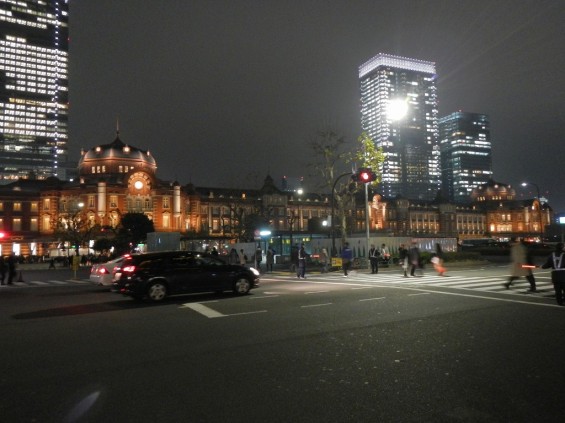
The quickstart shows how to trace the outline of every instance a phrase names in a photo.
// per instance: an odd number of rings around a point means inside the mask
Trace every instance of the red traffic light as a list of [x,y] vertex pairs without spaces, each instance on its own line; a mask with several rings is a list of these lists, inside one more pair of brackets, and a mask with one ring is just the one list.
[[367,183],[372,182],[376,180],[376,174],[369,168],[360,168],[356,173],[352,175],[352,178],[355,182],[360,183]]

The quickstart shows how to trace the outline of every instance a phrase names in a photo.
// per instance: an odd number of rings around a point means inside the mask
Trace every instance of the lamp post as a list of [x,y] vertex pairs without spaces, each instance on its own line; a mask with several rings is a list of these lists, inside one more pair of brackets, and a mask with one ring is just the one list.
[[[298,230],[302,229],[301,228],[300,219],[300,204],[299,204],[297,209],[298,213],[297,212],[296,214],[294,210],[289,210],[289,212],[287,216],[287,221],[289,225],[289,233],[290,251],[292,254],[293,238],[293,233],[294,225],[298,218]],[[302,188],[300,188],[296,191],[299,196],[301,196],[304,192]]]
[[298,196],[298,220],[299,218],[298,230],[301,231],[303,230],[303,225],[301,211],[301,202],[300,204],[301,198],[304,192],[303,188],[298,188],[296,192],[297,192]]
[[531,185],[535,187],[537,192],[538,206],[538,212],[540,228],[540,242],[543,242],[543,238],[544,230],[542,218],[541,203],[541,199],[539,186],[535,183],[529,182],[523,182],[521,185],[524,187],[528,186],[526,185]]

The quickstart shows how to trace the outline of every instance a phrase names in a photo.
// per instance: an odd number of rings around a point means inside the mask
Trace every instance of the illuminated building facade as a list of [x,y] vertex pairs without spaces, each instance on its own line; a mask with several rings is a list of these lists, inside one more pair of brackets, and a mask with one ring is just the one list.
[[[113,142],[82,151],[78,164],[78,180],[65,182],[56,177],[41,179],[22,179],[0,186],[0,254],[5,256],[14,251],[17,255],[41,257],[62,250],[60,224],[69,221],[82,221],[89,230],[89,241],[104,238],[118,226],[123,215],[130,213],[144,213],[153,223],[157,232],[177,232],[189,243],[198,239],[216,240],[217,244],[236,240],[254,241],[256,234],[248,221],[259,222],[272,232],[270,240],[279,252],[289,255],[291,234],[295,243],[309,241],[315,233],[327,240],[329,232],[322,224],[332,212],[329,195],[310,193],[299,194],[278,189],[270,176],[266,177],[262,187],[258,189],[197,187],[193,185],[160,180],[157,175],[157,164],[151,153],[123,142],[118,134]],[[371,236],[406,237],[456,237],[460,239],[485,237],[536,236],[553,220],[552,210],[547,204],[541,205],[538,200],[515,200],[515,192],[507,185],[491,181],[473,190],[471,205],[457,205],[440,198],[433,200],[410,200],[400,197],[390,198],[371,192],[369,223]],[[359,194],[354,207],[347,212],[348,236],[366,235],[366,208],[364,195]]]
[[8,183],[19,178],[30,179],[45,179],[50,176],[65,177],[63,164],[67,156],[68,84],[68,0],[0,0],[0,183]]
[[488,182],[492,177],[492,161],[490,127],[488,116],[484,114],[463,112],[459,111],[439,119],[439,134],[441,158],[442,192],[449,200],[458,203],[469,202],[472,190]]
[[[362,128],[383,151],[385,158],[381,168],[381,192],[386,197],[392,198],[399,195],[406,198],[430,200],[436,197],[440,184],[436,80],[435,64],[431,62],[380,53],[359,67],[359,72],[361,99],[361,120]],[[406,105],[405,113],[395,117],[390,113],[390,106],[396,102],[400,102]]]

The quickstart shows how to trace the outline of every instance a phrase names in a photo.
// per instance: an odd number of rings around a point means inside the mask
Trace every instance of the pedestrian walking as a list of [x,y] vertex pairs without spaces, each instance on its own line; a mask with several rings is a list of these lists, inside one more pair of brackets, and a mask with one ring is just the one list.
[[351,263],[353,259],[353,253],[350,247],[348,242],[346,242],[343,249],[341,254],[342,262],[342,268],[344,273],[344,277],[348,277],[348,270],[350,269]]
[[16,273],[16,265],[17,265],[16,261],[16,257],[14,252],[12,252],[7,261],[8,273],[8,280],[7,284],[12,286],[13,282],[14,277],[15,279]]
[[407,278],[408,276],[407,272],[408,268],[408,249],[403,245],[405,244],[401,244],[398,251],[399,255],[399,263],[403,269],[404,277]]
[[420,251],[415,241],[413,241],[410,248],[408,252],[408,257],[410,264],[410,276],[415,277],[417,277],[415,273],[416,269],[421,269],[422,266],[421,259]]
[[256,268],[260,273],[261,271],[262,254],[262,250],[259,244],[258,244],[256,249],[255,256]]
[[248,259],[248,258],[243,249],[240,249],[239,258],[239,262],[241,265],[245,265],[247,263]]
[[234,248],[233,247],[230,251],[228,258],[229,263],[232,264],[240,264],[239,256],[236,249]]
[[445,276],[445,273],[446,269],[443,264],[443,252],[440,244],[436,242],[436,250],[435,254],[432,258],[431,260],[434,267],[439,276]]
[[297,278],[301,278],[306,279],[306,263],[308,255],[305,250],[305,248],[304,243],[302,243],[300,248],[298,251],[298,261],[297,274]]
[[382,261],[383,261],[383,264],[389,264],[389,261],[391,257],[390,252],[388,248],[384,242],[381,246],[380,252]]
[[558,305],[565,306],[565,261],[563,247],[564,247],[563,243],[558,243],[555,248],[555,251],[548,257],[546,262],[541,267],[545,269],[550,268],[552,269],[551,274],[551,279],[554,286],[556,300]]
[[507,290],[511,286],[513,281],[518,279],[521,277],[527,277],[529,273],[527,268],[523,266],[527,265],[527,250],[524,244],[515,238],[511,238],[511,251],[510,249],[511,262],[510,275],[508,281],[504,285]]
[[269,272],[269,270],[272,274],[273,270],[274,260],[275,252],[272,247],[270,247],[267,249],[266,258],[266,267],[267,267],[266,271]]
[[1,285],[5,285],[5,279],[7,267],[4,257],[0,255],[0,271]]
[[378,265],[379,257],[381,256],[381,252],[376,248],[374,244],[371,244],[371,248],[369,250],[369,257],[371,269],[371,274],[377,274],[378,272]]
[[293,245],[291,246],[290,257],[290,271],[293,272],[297,271],[298,265],[298,253],[299,249],[298,246]]
[[328,267],[329,257],[326,248],[322,248],[319,258],[320,264],[322,265],[322,269],[321,272],[323,273],[327,273],[328,271]]

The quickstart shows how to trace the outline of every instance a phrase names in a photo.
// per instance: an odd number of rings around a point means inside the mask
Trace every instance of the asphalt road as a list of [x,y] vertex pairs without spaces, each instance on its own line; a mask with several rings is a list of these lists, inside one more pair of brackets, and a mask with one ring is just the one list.
[[27,273],[26,282],[0,291],[0,351],[2,391],[0,398],[1,422],[462,422],[562,422],[564,417],[563,392],[565,385],[565,308],[556,306],[547,285],[548,273],[537,273],[542,293],[525,295],[525,282],[508,291],[502,288],[506,267],[451,270],[449,278],[439,278],[428,272],[421,278],[402,278],[394,268],[375,276],[358,272],[345,279],[338,274],[312,275],[306,280],[297,280],[285,272],[264,276],[262,286],[245,297],[200,295],[171,298],[159,305],[142,304],[90,284],[82,273],[77,280]]

